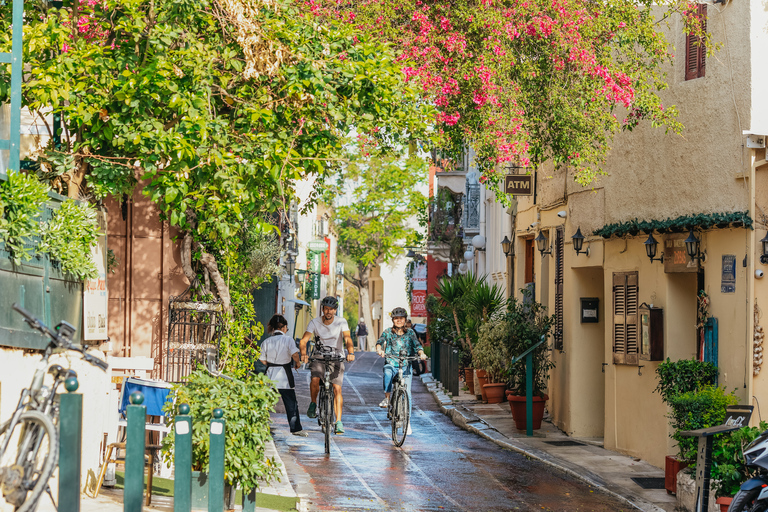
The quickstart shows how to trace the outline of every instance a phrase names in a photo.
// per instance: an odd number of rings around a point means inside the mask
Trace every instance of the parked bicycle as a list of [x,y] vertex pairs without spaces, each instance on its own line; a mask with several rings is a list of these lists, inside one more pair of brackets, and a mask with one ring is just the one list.
[[406,384],[403,377],[405,364],[415,362],[420,360],[420,356],[407,356],[405,351],[401,351],[400,356],[387,356],[388,359],[396,360],[399,362],[397,372],[393,378],[389,404],[388,415],[391,420],[392,430],[392,439],[395,446],[402,446],[408,433],[408,428],[410,421],[410,398],[407,392]]
[[[11,419],[0,425],[0,485],[5,502],[15,507],[16,512],[27,512],[35,510],[38,501],[44,490],[50,494],[48,481],[54,470],[58,459],[58,425],[59,405],[57,390],[68,378],[77,376],[76,372],[56,364],[48,366],[48,362],[53,350],[57,348],[79,352],[84,360],[104,371],[108,369],[108,363],[89,354],[82,348],[72,344],[72,337],[76,331],[75,327],[65,321],[59,322],[54,331],[17,304],[13,304],[13,309],[23,316],[29,326],[50,338],[29,387],[22,390],[19,401]],[[53,376],[53,383],[50,388],[43,385],[46,371]]]
[[320,384],[320,388],[317,403],[317,416],[318,422],[325,435],[325,453],[330,455],[330,437],[334,422],[334,400],[335,396],[331,380],[331,376],[335,363],[343,361],[344,357],[335,353],[331,347],[325,347],[318,339],[315,343],[314,353],[309,360],[319,361],[323,363],[325,368],[323,380]]

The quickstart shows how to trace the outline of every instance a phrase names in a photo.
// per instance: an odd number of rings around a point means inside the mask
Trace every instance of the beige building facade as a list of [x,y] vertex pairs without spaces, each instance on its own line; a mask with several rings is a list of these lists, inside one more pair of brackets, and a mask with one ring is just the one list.
[[[684,129],[679,136],[645,124],[615,137],[602,175],[588,187],[579,186],[567,170],[537,169],[535,196],[517,197],[507,209],[490,192],[484,193],[484,234],[487,243],[484,256],[473,260],[474,270],[486,274],[519,297],[521,288],[528,286],[551,313],[562,310],[558,343],[551,355],[557,366],[551,373],[548,409],[555,425],[574,437],[602,437],[606,448],[638,457],[662,468],[665,456],[676,453],[667,417],[668,409],[656,392],[656,367],[667,357],[674,360],[698,357],[697,296],[701,289],[710,297],[709,315],[717,319],[719,384],[737,395],[741,404],[768,403],[768,388],[755,351],[755,312],[768,311],[768,279],[759,278],[768,266],[759,262],[768,220],[768,168],[764,145],[768,129],[768,99],[764,93],[768,68],[759,57],[768,53],[768,16],[761,2],[754,0],[707,5],[707,28],[719,50],[706,58],[705,76],[686,80],[684,59],[686,43],[680,22],[670,24],[670,38],[679,56],[667,71],[668,90],[662,92],[665,104],[677,106]],[[643,356],[642,326],[627,314],[621,293],[625,293],[629,309],[646,305],[661,309],[663,342],[660,354]],[[693,226],[704,258],[698,262],[686,256],[683,242]],[[582,299],[597,299],[597,321],[582,319]],[[658,242],[657,259],[664,252],[665,262],[649,260],[645,244],[651,231]],[[576,254],[571,238],[579,228],[585,237],[582,253]],[[547,237],[549,254],[541,254],[534,240],[540,233]],[[504,236],[513,241],[513,254],[507,259],[500,248]]]

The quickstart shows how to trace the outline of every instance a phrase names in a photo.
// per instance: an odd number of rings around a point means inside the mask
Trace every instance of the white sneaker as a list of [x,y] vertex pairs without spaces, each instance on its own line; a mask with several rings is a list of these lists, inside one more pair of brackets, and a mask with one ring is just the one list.
[[389,400],[386,398],[385,398],[377,405],[381,408],[387,408],[389,404]]
[[410,422],[409,422],[406,433],[406,435],[410,435],[412,434],[412,430]]

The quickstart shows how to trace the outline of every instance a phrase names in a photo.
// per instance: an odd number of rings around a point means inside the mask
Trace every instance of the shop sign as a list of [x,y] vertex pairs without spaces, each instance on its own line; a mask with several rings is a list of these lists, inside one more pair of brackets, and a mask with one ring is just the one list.
[[330,275],[330,239],[325,237],[325,241],[327,249],[321,252],[321,275]]
[[309,254],[310,262],[310,272],[320,273],[321,269],[321,253],[317,252],[313,252]]
[[533,195],[533,175],[527,174],[529,175],[505,175],[505,181],[504,192],[507,194],[511,194],[517,196],[529,196]]
[[83,339],[87,341],[104,340],[108,339],[108,297],[106,276],[107,262],[107,238],[106,213],[100,212],[98,216],[98,220],[101,234],[96,243],[91,249],[91,257],[97,267],[97,278],[85,280],[83,290],[83,308],[84,320]]
[[411,316],[416,317],[426,317],[427,315],[426,303],[427,291],[425,290],[417,290],[413,289],[411,297]]
[[736,267],[736,255],[723,255],[722,258],[721,287],[721,293],[735,293],[736,275],[735,269]]
[[687,253],[685,241],[688,235],[685,233],[671,234],[665,235],[663,252],[665,273],[694,273],[699,271],[698,259],[694,260]]
[[321,279],[321,275],[318,273],[311,273],[310,276],[310,299],[319,299],[320,297]]
[[325,241],[327,240],[319,239],[308,241],[307,246],[308,250],[315,252],[319,252],[319,253],[327,251],[329,248],[329,244]]

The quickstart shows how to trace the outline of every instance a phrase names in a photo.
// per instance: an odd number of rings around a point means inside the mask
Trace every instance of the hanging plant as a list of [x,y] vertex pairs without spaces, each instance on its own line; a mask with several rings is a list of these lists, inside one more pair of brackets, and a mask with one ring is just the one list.
[[80,279],[93,279],[98,277],[98,272],[95,264],[91,256],[91,248],[95,246],[99,237],[99,229],[97,211],[89,205],[71,200],[67,200],[60,204],[59,209],[54,212],[51,220],[40,224],[41,240],[37,250],[48,254],[51,260],[60,262],[62,271],[70,273]]

